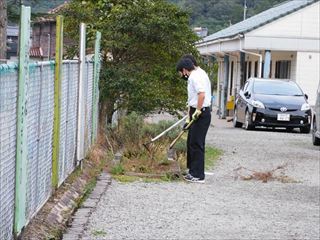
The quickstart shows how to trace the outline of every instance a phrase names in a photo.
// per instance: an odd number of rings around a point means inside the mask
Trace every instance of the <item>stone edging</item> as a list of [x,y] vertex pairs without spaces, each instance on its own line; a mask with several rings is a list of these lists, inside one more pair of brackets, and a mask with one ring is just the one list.
[[85,231],[90,217],[92,213],[95,209],[102,196],[106,191],[108,187],[111,183],[111,176],[107,173],[102,173],[98,178],[97,184],[96,185],[93,191],[90,195],[89,197],[75,213],[70,223],[69,222],[70,227],[68,228],[67,232],[63,234],[63,240],[75,240],[82,239],[82,236]]

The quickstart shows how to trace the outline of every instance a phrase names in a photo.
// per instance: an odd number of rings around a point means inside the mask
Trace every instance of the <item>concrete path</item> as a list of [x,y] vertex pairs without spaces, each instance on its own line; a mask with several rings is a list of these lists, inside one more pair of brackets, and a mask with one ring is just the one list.
[[[206,175],[206,184],[193,184],[183,182],[159,183],[145,183],[139,182],[124,184],[113,181],[106,191],[101,194],[101,198],[92,212],[86,218],[82,233],[74,236],[78,239],[226,239],[320,239],[320,233],[320,164],[320,153],[319,148],[312,146],[310,135],[296,132],[272,131],[265,130],[249,131],[234,128],[224,120],[213,118],[214,127],[210,128],[207,138],[207,144],[215,146],[223,150],[224,154],[209,175]],[[240,175],[247,176],[253,173],[246,169],[262,172],[267,172],[280,166],[285,167],[276,172],[279,178],[265,183],[259,180],[243,180]]]

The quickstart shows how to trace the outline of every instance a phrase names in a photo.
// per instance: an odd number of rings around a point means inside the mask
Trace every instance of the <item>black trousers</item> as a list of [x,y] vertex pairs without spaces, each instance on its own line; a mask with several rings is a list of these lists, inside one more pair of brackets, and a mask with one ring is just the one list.
[[[202,179],[206,178],[204,172],[205,150],[205,140],[208,129],[210,125],[211,119],[211,112],[209,107],[207,107],[202,109],[202,112],[198,120],[193,123],[190,128],[188,132],[187,145],[187,168],[189,169],[189,173],[194,177]],[[192,114],[195,112],[196,108],[190,108],[189,115],[192,120]]]

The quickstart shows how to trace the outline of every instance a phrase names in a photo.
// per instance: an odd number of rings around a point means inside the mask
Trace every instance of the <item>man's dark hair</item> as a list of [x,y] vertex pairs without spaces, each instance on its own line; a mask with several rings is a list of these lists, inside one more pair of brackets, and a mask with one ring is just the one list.
[[183,70],[183,68],[189,71],[194,70],[195,68],[193,63],[190,59],[186,58],[182,58],[182,60],[181,58],[177,64],[176,69],[178,72],[182,72]]
[[196,59],[194,58],[195,57],[190,54],[187,54],[183,56],[183,58],[190,59],[194,65],[194,66],[198,67],[198,65]]

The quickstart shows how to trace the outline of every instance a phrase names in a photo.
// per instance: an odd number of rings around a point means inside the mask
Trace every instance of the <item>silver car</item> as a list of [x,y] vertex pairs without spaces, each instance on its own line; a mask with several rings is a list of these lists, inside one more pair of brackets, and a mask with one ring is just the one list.
[[319,146],[320,144],[320,82],[318,88],[317,92],[317,96],[316,103],[313,113],[312,130],[312,140],[314,145]]

